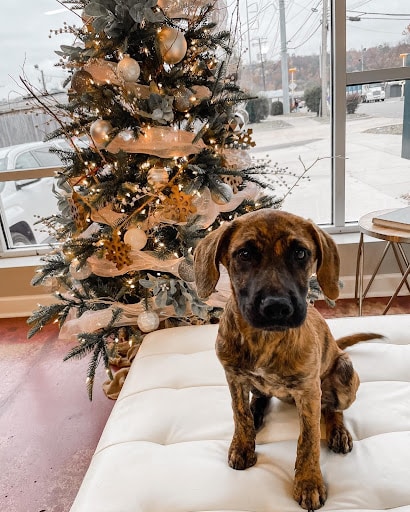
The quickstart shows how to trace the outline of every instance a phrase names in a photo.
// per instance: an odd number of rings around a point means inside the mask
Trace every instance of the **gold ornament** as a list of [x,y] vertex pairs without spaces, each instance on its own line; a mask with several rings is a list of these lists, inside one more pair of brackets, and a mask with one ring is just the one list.
[[70,215],[74,221],[75,225],[76,225],[77,231],[82,231],[88,226],[88,222],[87,222],[89,211],[88,207],[86,207],[79,194],[74,191],[71,196],[67,198],[70,208]]
[[81,94],[90,90],[92,87],[93,78],[91,74],[83,69],[75,71],[71,80],[71,86],[77,93]]
[[239,188],[243,183],[243,179],[241,176],[229,175],[222,175],[220,176],[222,180],[222,181],[230,186],[234,194],[238,194]]
[[249,128],[247,131],[238,135],[237,140],[240,145],[244,145],[249,147],[253,147],[257,144],[252,140],[252,137],[253,129]]
[[93,140],[97,147],[104,147],[109,141],[109,136],[113,128],[110,122],[102,119],[98,119],[91,124],[90,129],[90,134]]
[[104,240],[103,243],[105,250],[105,255],[106,259],[113,262],[118,270],[121,270],[124,266],[129,265],[133,262],[132,261],[129,255],[130,249],[131,249],[129,245],[121,241],[119,236],[117,232],[113,232],[111,240]]
[[192,196],[188,195],[181,191],[180,191],[178,186],[174,185],[171,189],[171,193],[163,203],[164,209],[164,217],[169,220],[172,220],[176,222],[186,222],[189,216],[195,214],[197,210],[195,206],[192,203]]
[[187,42],[182,32],[172,27],[162,27],[157,35],[160,53],[165,63],[171,65],[179,63],[186,55],[187,47]]
[[128,54],[125,54],[123,58],[117,65],[117,73],[118,77],[122,79],[125,82],[135,82],[139,79],[140,73],[140,67],[137,61],[129,56]]
[[159,188],[167,184],[169,180],[169,178],[167,170],[163,167],[152,167],[148,172],[147,180],[149,184],[155,188]]

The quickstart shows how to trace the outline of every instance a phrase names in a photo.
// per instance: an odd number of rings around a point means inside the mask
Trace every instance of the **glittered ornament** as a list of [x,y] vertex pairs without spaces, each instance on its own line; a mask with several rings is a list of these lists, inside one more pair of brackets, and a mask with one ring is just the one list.
[[90,129],[90,134],[94,142],[98,146],[104,146],[108,143],[110,138],[110,134],[113,128],[110,122],[102,119],[98,119],[91,124]]
[[83,69],[75,71],[71,80],[71,86],[77,93],[81,94],[90,90],[93,82],[93,78],[91,74]]
[[164,26],[157,34],[159,49],[164,62],[165,63],[170,65],[179,63],[186,55],[187,47],[187,42],[182,32],[172,27]]
[[125,54],[123,58],[117,65],[117,74],[119,78],[126,82],[135,82],[139,79],[140,73],[140,67],[137,61],[129,56],[128,54]]
[[186,282],[194,282],[195,280],[195,276],[194,271],[193,262],[187,259],[184,259],[180,264],[178,268],[178,273],[181,279],[182,279]]
[[233,194],[232,188],[227,184],[225,183],[220,183],[217,188],[211,190],[211,197],[214,203],[221,205],[228,203],[231,201]]
[[147,236],[143,229],[137,228],[131,228],[126,231],[124,238],[124,242],[130,246],[132,250],[140,250],[144,248],[147,242]]
[[92,270],[90,266],[86,263],[82,265],[80,265],[79,259],[75,258],[74,258],[70,264],[69,269],[69,271],[72,277],[77,280],[82,280],[86,279],[92,274]]
[[179,112],[186,112],[190,110],[194,103],[196,98],[191,90],[187,88],[183,87],[176,91],[175,95],[174,104],[175,109]]
[[159,317],[157,313],[153,311],[144,311],[138,316],[137,320],[137,324],[140,330],[145,333],[151,332],[156,330],[159,326]]
[[149,184],[155,188],[159,188],[167,184],[169,180],[169,176],[167,170],[163,167],[153,167],[148,171],[147,180]]

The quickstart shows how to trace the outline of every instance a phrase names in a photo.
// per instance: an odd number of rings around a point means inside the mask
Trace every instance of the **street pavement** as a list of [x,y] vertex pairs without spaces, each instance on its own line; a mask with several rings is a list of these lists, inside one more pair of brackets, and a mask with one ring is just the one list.
[[[255,160],[270,161],[273,166],[276,162],[278,167],[295,174],[284,179],[288,184],[293,185],[306,168],[310,168],[306,175],[285,199],[284,209],[303,216],[311,218],[318,223],[330,224],[332,183],[331,176],[331,133],[329,119],[322,119],[309,112],[303,111],[280,116],[270,116],[260,123],[250,124],[256,146],[249,151]],[[410,192],[410,160],[401,157],[402,135],[398,133],[402,120],[395,114],[384,117],[379,114],[371,115],[371,107],[362,105],[364,113],[360,113],[360,105],[356,114],[347,116],[346,129],[346,220],[354,221],[370,211],[407,206]],[[278,196],[282,196],[287,190],[278,180],[275,187]]]

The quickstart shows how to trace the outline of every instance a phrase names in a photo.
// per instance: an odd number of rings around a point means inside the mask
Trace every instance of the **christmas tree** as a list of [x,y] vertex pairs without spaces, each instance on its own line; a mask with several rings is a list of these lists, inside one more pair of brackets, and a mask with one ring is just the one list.
[[28,319],[31,337],[49,322],[58,322],[61,336],[76,343],[65,359],[90,356],[87,385],[91,399],[96,367],[102,360],[109,376],[106,393],[114,397],[145,334],[159,328],[217,321],[224,301],[217,296],[204,303],[196,294],[193,273],[193,251],[198,240],[223,223],[254,209],[280,206],[280,201],[269,188],[287,172],[252,160],[247,151],[253,144],[251,130],[243,126],[243,119],[237,113],[249,97],[235,84],[236,69],[231,62],[232,50],[231,31],[221,29],[219,23],[223,10],[222,2],[195,0],[81,0],[60,2],[79,16],[79,26],[66,26],[64,31],[73,33],[75,43],[61,46],[59,64],[68,70],[68,104],[47,107],[60,125],[48,138],[65,138],[71,146],[66,150],[57,150],[65,165],[56,178],[56,192],[59,198],[59,213],[41,222],[46,222],[59,244],[45,257],[33,280],[34,285],[53,282],[57,301],[51,305],[41,306]]

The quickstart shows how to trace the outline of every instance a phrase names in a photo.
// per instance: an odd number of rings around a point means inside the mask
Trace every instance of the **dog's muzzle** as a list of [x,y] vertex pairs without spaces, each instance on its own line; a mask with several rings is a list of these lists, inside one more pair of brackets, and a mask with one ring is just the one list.
[[253,327],[260,328],[267,330],[282,330],[297,327],[301,325],[305,319],[306,315],[306,301],[301,302],[297,298],[278,296],[267,296],[253,302],[252,306],[243,311],[244,316]]

